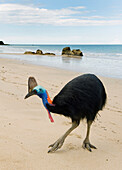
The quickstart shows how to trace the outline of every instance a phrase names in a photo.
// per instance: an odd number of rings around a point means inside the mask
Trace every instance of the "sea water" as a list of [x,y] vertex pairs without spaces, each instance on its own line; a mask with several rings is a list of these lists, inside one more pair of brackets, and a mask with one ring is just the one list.
[[[3,58],[16,59],[26,61],[35,64],[48,66],[76,71],[83,73],[93,73],[97,75],[108,77],[121,78],[122,80],[122,45],[26,45],[28,44],[23,45],[15,44],[17,45],[12,44],[14,45],[10,45],[0,46],[0,57]],[[67,46],[68,46],[72,49],[80,49],[83,53],[83,57],[79,58],[73,58],[69,57],[61,56],[62,49]],[[57,56],[41,55],[23,55],[25,51],[32,51],[36,52],[37,48],[43,51],[44,53],[49,52],[57,54],[55,55]]]

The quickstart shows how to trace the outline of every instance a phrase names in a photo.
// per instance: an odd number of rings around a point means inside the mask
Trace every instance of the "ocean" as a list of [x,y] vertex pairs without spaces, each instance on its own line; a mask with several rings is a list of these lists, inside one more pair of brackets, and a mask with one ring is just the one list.
[[[0,48],[0,58],[4,58],[15,59],[28,62],[36,65],[40,65],[58,68],[84,73],[93,73],[99,76],[109,77],[118,78],[122,79],[122,45],[26,45],[28,44],[22,45],[16,44],[12,44],[10,45],[1,45]],[[83,53],[84,56],[81,58],[74,58],[61,56],[62,49],[68,46],[72,49],[80,49]],[[37,48],[38,49],[42,50],[45,54],[47,52],[51,52],[56,54],[56,56],[52,56],[44,55],[45,56],[37,55],[21,55],[26,51],[32,51],[36,52]]]

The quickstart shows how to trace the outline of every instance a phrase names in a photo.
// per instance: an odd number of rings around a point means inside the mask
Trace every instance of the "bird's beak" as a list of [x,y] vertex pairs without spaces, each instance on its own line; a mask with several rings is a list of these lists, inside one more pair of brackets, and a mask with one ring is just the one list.
[[26,95],[24,99],[26,99],[31,96],[36,94],[36,91],[32,91],[30,92]]

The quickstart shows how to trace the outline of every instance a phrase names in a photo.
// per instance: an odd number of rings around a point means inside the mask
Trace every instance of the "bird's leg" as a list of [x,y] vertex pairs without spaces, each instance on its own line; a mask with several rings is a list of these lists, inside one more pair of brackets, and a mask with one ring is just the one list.
[[94,145],[90,144],[89,138],[91,123],[92,125],[92,121],[88,121],[87,124],[87,132],[85,140],[84,139],[82,147],[85,149],[85,148],[91,152],[92,151],[91,148],[96,149],[97,149]]
[[53,147],[48,151],[48,153],[53,152],[62,147],[62,146],[64,142],[64,141],[69,134],[77,127],[78,127],[79,123],[79,121],[77,122],[78,121],[73,121],[72,124],[71,128],[69,129],[68,130],[63,136],[58,139],[55,143],[50,145],[49,147]]

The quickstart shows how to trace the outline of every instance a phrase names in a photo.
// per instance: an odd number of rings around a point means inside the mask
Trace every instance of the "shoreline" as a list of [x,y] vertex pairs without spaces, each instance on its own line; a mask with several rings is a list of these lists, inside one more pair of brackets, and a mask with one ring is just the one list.
[[41,55],[34,53],[36,54],[31,54],[17,53],[0,53],[1,56],[2,54],[5,55],[23,55],[27,56],[25,55],[30,56],[28,55],[33,56],[49,56],[53,57],[51,56],[56,57],[66,57],[73,58],[82,59],[82,57],[80,56],[66,55],[52,55],[48,54],[50,55],[46,54],[41,54]]
[[[39,66],[46,66],[52,68],[62,69],[64,70],[71,71],[79,73],[93,73],[102,77],[112,78],[121,79],[122,79],[121,72],[121,68],[118,68],[117,70],[117,65],[113,70],[113,67],[108,68],[106,64],[104,67],[105,62],[100,59],[94,59],[99,61],[96,62],[97,66],[96,68],[96,66],[93,59],[93,61],[92,63],[92,59],[88,58],[84,56],[83,58],[75,57],[75,58],[63,56],[61,55],[51,56],[47,56],[45,55],[40,57],[40,55],[26,55],[18,53],[6,53],[3,54],[7,56],[2,57],[2,54],[4,53],[0,53],[0,58],[2,59],[6,59],[19,61],[34,65]],[[98,63],[102,61],[102,64],[98,64]],[[53,56],[53,61],[52,59]],[[103,72],[101,71],[104,70]]]
[[2,56],[2,54],[13,55],[24,55],[24,53],[0,53]]
[[[56,67],[52,66],[48,65],[50,66],[46,65],[34,64],[30,61],[23,60],[11,58],[12,59],[7,58],[3,58],[1,57],[0,59],[1,61],[4,60],[8,62],[11,62],[17,64],[15,63],[20,64],[30,66],[40,67],[48,69],[53,69],[61,71],[61,70],[65,72],[68,71],[69,73],[73,73],[77,75],[78,73],[78,75],[82,74],[86,74],[90,72],[84,73],[77,71],[64,68]],[[122,78],[114,77],[110,77],[98,75],[94,73],[90,73],[93,74],[94,74],[98,76],[99,77],[104,78],[102,79],[106,78],[104,79],[111,79],[115,80],[119,79],[117,80],[122,80]]]
[[75,170],[73,169],[81,170],[81,165],[83,170],[93,169],[102,170],[106,169],[109,170],[121,170],[122,166],[121,158],[122,156],[122,135],[121,131],[122,127],[122,93],[121,89],[122,85],[122,79],[109,78],[98,76],[105,86],[108,97],[107,103],[102,112],[101,110],[91,129],[90,140],[99,149],[94,150],[90,153],[82,148],[82,143],[84,139],[86,131],[86,122],[81,120],[80,126],[69,135],[62,148],[54,153],[50,154],[47,153],[49,145],[59,138],[70,126],[70,119],[52,113],[54,120],[54,124],[50,123],[47,113],[41,101],[38,97],[34,96],[28,100],[24,100],[24,97],[27,93],[27,81],[29,76],[34,76],[37,80],[38,84],[46,88],[49,94],[51,99],[58,93],[67,82],[82,73],[62,69],[52,68],[45,66],[34,65],[26,62],[13,59],[6,59],[0,58],[0,105],[1,103],[0,112],[0,130],[0,169],[5,170],[17,169],[18,170],[38,170],[45,169],[62,170],[60,169],[69,170]]

